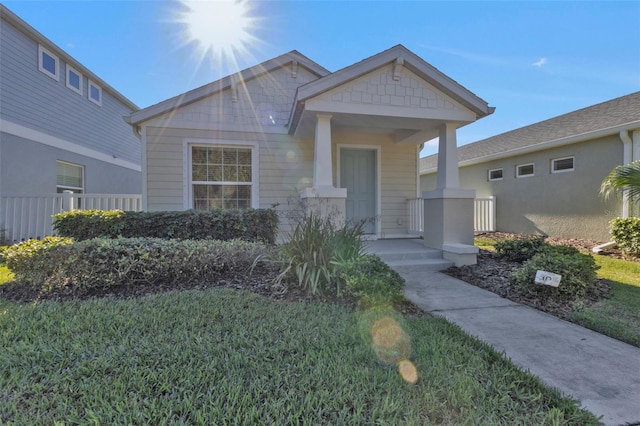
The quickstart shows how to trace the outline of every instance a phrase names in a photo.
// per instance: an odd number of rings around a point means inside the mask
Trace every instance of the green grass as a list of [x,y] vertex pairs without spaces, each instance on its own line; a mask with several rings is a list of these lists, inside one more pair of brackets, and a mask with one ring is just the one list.
[[[430,318],[403,319],[385,312],[356,312],[332,305],[276,302],[244,291],[216,290],[174,292],[127,300],[101,299],[67,302],[44,302],[22,305],[0,300],[0,419],[1,424],[256,424],[524,424],[576,425],[595,424],[596,419],[572,401],[541,385],[537,379],[515,367],[487,346],[442,319]],[[376,356],[409,349],[420,379],[414,385],[403,380],[395,366],[386,363]],[[382,333],[382,338],[372,339],[371,329],[379,329],[381,316],[389,315],[386,324],[400,324]],[[398,336],[402,345],[394,349],[383,346]]]
[[586,308],[573,314],[570,319],[575,322],[593,330],[633,345],[640,347],[640,263],[632,262],[600,255],[595,255],[596,263],[601,267],[598,272],[599,277],[609,280],[612,288],[610,298],[604,300],[591,307]]

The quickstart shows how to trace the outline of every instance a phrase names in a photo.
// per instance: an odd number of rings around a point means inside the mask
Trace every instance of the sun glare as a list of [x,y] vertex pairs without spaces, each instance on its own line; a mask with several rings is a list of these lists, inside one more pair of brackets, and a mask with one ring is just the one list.
[[254,28],[256,19],[250,16],[251,8],[248,0],[180,0],[184,10],[179,13],[177,22],[183,24],[185,28],[184,35],[186,44],[194,44],[197,48],[197,52],[201,62],[209,56],[211,60],[238,62],[236,57],[248,54],[248,48],[258,40],[250,33]]

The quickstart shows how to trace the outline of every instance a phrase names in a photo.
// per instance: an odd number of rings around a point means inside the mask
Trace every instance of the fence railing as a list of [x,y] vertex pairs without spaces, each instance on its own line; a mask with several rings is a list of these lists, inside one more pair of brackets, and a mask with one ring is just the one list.
[[77,194],[70,192],[59,194],[12,194],[0,196],[0,229],[4,229],[6,239],[12,242],[19,242],[34,238],[41,238],[55,234],[52,225],[52,215],[66,211],[95,209],[108,210],[119,209],[127,211],[142,211],[142,197],[138,194]]
[[[474,232],[492,232],[496,230],[496,196],[482,198],[476,198],[474,205]],[[420,198],[407,199],[408,225],[408,232],[411,234],[422,234],[423,230],[424,214],[424,200]]]

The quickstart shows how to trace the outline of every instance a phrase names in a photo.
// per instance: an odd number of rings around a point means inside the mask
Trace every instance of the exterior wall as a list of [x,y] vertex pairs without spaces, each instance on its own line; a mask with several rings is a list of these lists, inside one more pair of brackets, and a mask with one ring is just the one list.
[[[460,167],[460,187],[475,189],[478,197],[496,196],[497,231],[521,233],[537,233],[563,238],[585,238],[603,242],[610,240],[608,222],[621,214],[621,202],[614,200],[603,201],[599,195],[600,185],[605,176],[616,166],[623,163],[623,146],[617,135],[607,137],[469,166]],[[574,156],[574,171],[551,173],[551,159]],[[516,165],[534,163],[535,175],[531,177],[516,178],[515,171]],[[421,176],[421,191],[435,187],[435,173]],[[488,181],[488,170],[503,168],[503,179],[498,181]]]
[[[0,119],[4,121],[43,133],[124,161],[140,165],[140,143],[129,125],[123,121],[123,116],[129,115],[132,110],[113,96],[107,88],[102,87],[102,106],[96,105],[87,98],[88,77],[84,74],[82,84],[83,94],[79,94],[66,87],[66,69],[68,65],[64,57],[59,57],[59,82],[38,70],[38,42],[31,38],[3,19],[0,28],[0,42],[2,46],[0,65]],[[75,67],[78,72],[83,73]]]
[[4,195],[20,193],[56,193],[56,161],[60,160],[84,166],[84,187],[86,193],[139,194],[141,190],[141,181],[140,172],[101,161],[96,159],[3,133],[0,133],[0,150],[2,154],[0,158],[0,194]]

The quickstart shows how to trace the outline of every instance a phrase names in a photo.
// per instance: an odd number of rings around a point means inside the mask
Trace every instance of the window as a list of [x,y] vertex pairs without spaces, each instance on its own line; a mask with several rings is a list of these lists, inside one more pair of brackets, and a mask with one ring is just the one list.
[[244,146],[191,146],[191,174],[193,209],[208,210],[216,208],[246,209],[252,207],[254,197],[255,185],[257,174],[253,148]]
[[89,79],[88,84],[88,99],[96,104],[101,106],[102,100],[102,91],[101,87],[97,85]]
[[551,160],[551,172],[556,173],[569,172],[574,170],[574,156],[570,157],[566,157],[554,159]]
[[66,68],[67,72],[66,73],[66,86],[77,93],[82,95],[82,75],[77,71],[69,65],[67,63]]
[[504,169],[501,168],[497,169],[490,169],[488,172],[488,179],[489,181],[493,181],[502,180],[503,178],[503,170]]
[[39,57],[38,62],[39,70],[43,73],[59,82],[59,58],[41,45],[39,45],[38,53]]
[[534,165],[535,164],[531,163],[529,164],[516,165],[516,176],[517,178],[534,176]]
[[62,161],[57,161],[57,194],[67,190],[72,191],[75,193],[84,193],[84,167],[80,165],[75,164]]

